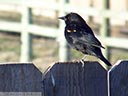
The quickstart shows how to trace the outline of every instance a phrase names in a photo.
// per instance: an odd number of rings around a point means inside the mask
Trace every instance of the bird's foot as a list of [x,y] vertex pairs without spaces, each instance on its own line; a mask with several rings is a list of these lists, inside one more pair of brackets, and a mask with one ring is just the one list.
[[74,60],[71,62],[75,62],[82,63],[82,67],[84,67],[84,59],[79,59],[81,60]]
[[85,59],[81,59],[80,62],[82,63],[82,67],[84,67],[84,63],[85,65],[84,60]]
[[84,56],[80,61],[82,64],[82,66],[83,68],[85,63],[84,62],[85,57],[86,59],[86,55],[84,55]]
[[81,62],[82,63],[82,67],[84,67],[84,63],[85,65],[84,60],[86,57],[86,55],[83,55],[85,56],[81,58],[83,59],[78,60],[74,60],[72,61],[77,61],[78,63]]

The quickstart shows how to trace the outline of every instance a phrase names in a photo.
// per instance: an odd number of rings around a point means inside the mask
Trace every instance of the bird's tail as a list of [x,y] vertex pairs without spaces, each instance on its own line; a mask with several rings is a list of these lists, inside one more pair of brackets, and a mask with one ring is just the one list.
[[103,56],[103,55],[99,57],[103,62],[109,66],[112,66],[110,62]]

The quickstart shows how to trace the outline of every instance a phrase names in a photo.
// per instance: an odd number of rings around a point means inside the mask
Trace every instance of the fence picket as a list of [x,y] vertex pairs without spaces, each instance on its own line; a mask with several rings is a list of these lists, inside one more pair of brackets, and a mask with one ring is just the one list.
[[[82,68],[82,64],[77,62],[70,62],[65,63],[56,63],[46,75],[44,79],[45,95],[46,96],[107,96],[107,72],[99,63],[95,62],[85,62],[84,68],[83,66]],[[54,82],[53,84],[53,80],[54,78]]]
[[110,78],[109,77],[110,83],[110,96],[128,96],[128,70],[127,72],[128,68],[128,61],[124,61],[126,60],[122,61],[117,65],[110,70],[109,72]]

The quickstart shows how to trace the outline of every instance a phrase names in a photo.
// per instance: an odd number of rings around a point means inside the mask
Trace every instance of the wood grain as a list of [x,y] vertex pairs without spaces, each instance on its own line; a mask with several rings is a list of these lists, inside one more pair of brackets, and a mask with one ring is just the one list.
[[45,96],[107,96],[107,71],[97,62],[84,62],[84,67],[82,67],[82,64],[77,62],[67,62],[63,63],[56,63],[46,75],[44,81],[45,92]]

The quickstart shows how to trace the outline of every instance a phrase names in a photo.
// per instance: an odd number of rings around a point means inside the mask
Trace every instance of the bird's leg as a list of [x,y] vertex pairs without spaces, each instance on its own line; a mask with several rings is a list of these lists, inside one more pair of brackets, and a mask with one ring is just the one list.
[[84,67],[84,60],[86,57],[86,55],[84,55],[84,57],[79,61],[82,63],[82,67]]
[[84,67],[84,60],[82,59],[79,61],[82,63],[82,67]]

